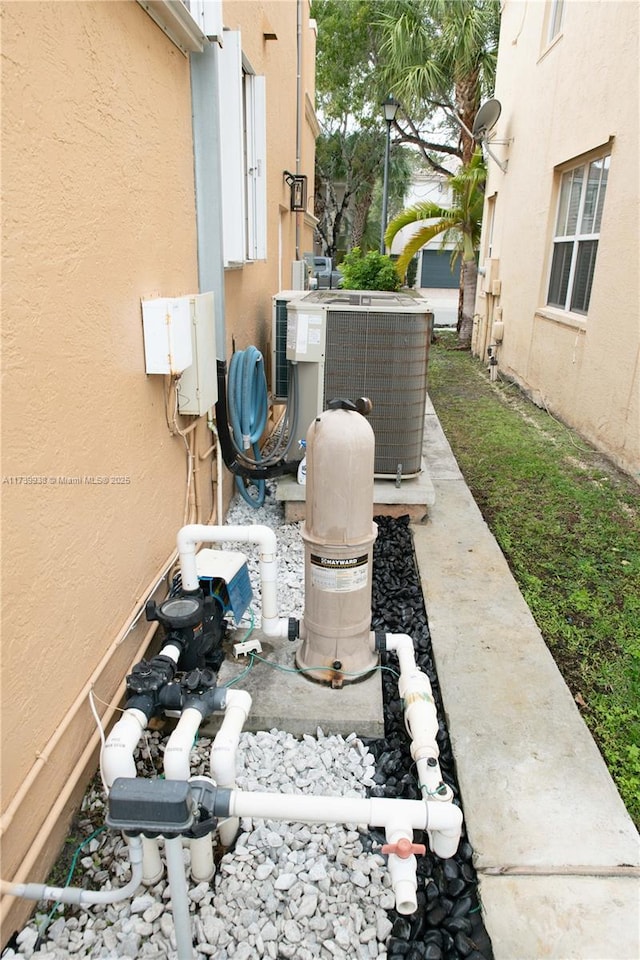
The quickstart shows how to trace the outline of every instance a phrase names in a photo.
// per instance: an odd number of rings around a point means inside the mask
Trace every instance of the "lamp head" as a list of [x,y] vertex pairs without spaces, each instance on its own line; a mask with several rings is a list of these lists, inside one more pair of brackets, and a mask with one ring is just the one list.
[[387,98],[381,104],[384,111],[385,121],[390,124],[395,118],[398,109],[400,105],[390,93]]

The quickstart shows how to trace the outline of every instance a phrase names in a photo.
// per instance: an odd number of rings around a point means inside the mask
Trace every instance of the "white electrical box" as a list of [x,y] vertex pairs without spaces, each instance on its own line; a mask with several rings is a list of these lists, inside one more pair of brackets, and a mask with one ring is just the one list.
[[287,360],[318,363],[324,361],[326,333],[326,312],[318,307],[308,308],[304,301],[293,301],[289,305],[287,311],[287,325],[286,356]]
[[168,374],[173,376],[181,374],[192,362],[191,327],[191,318],[188,298],[164,298],[142,301],[142,311],[146,373],[151,374]]
[[212,291],[185,298],[189,305],[191,346],[193,362],[183,373],[178,384],[178,409],[181,414],[201,416],[213,407],[218,398],[217,379],[215,321],[214,296]]

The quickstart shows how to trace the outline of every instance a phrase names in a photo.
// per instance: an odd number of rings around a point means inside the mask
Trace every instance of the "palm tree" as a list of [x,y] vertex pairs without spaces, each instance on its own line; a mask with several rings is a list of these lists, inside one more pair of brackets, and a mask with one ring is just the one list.
[[455,244],[452,262],[458,257],[462,257],[462,319],[459,330],[459,345],[466,349],[470,348],[473,324],[477,283],[476,251],[480,240],[486,173],[482,152],[478,148],[467,165],[462,167],[450,181],[453,194],[453,204],[451,208],[445,208],[433,202],[427,202],[408,208],[390,222],[385,235],[385,241],[389,247],[394,237],[405,226],[422,221],[429,221],[420,227],[405,245],[396,263],[396,270],[403,281],[410,261],[422,246],[438,235],[442,236],[443,243],[453,240]]
[[[403,104],[406,115],[415,119],[443,108],[449,117],[456,116],[465,126],[457,128],[459,139],[459,155],[466,166],[470,162],[475,144],[464,128],[471,129],[482,96],[492,94],[495,77],[500,16],[500,0],[389,0],[382,9],[381,23],[384,38],[381,47],[381,72],[386,85]],[[437,148],[437,144],[426,143],[426,147]]]

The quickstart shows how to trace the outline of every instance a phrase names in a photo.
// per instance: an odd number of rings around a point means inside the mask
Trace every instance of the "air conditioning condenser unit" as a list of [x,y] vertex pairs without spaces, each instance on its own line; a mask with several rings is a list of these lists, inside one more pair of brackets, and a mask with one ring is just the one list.
[[274,346],[273,381],[282,397],[287,378],[287,360],[298,365],[299,405],[298,432],[303,439],[312,420],[336,397],[355,399],[365,395],[373,402],[373,410],[369,419],[375,434],[376,444],[374,471],[377,477],[410,478],[421,472],[429,349],[433,325],[433,315],[426,300],[403,293],[334,290],[311,292],[298,298],[290,297],[290,292],[274,297]]

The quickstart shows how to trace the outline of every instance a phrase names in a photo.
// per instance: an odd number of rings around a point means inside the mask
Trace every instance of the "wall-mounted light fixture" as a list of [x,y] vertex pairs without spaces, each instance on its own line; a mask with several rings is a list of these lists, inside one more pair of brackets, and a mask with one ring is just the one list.
[[285,170],[283,174],[285,180],[290,187],[291,192],[290,207],[290,211],[305,211],[307,206],[307,176],[293,174]]

